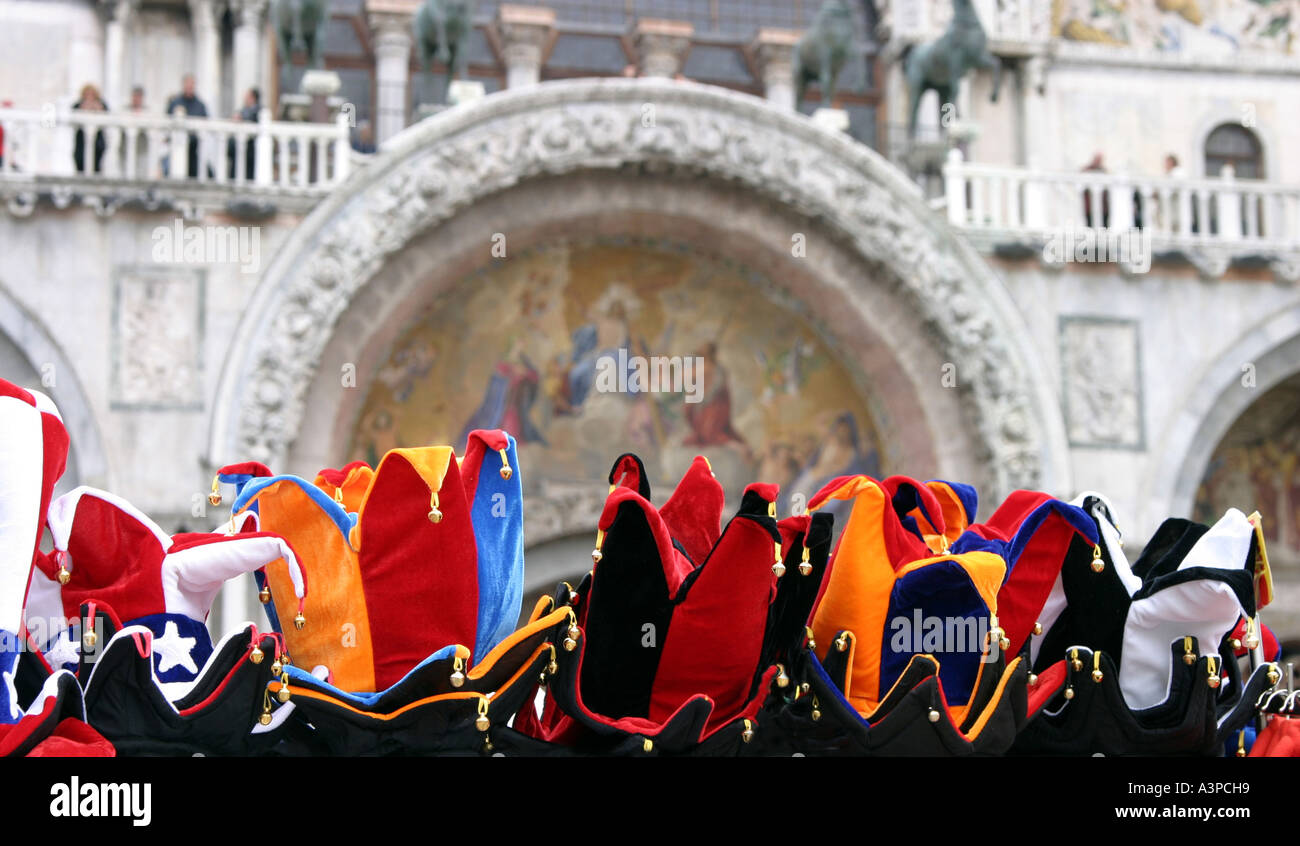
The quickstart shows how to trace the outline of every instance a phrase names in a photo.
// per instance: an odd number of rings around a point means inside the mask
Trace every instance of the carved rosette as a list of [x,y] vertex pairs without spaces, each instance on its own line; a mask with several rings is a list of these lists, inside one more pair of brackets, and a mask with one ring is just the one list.
[[[944,358],[953,364],[997,494],[1039,485],[1045,451],[1044,410],[1037,407],[1027,360],[1009,341],[1021,329],[1007,327],[989,300],[999,283],[976,253],[926,207],[913,185],[871,150],[754,98],[691,83],[636,79],[560,81],[496,94],[410,128],[365,170],[357,173],[296,230],[263,281],[272,316],[225,388],[237,426],[233,443],[214,442],[218,449],[235,448],[240,457],[275,464],[283,459],[295,435],[318,360],[348,303],[390,256],[420,234],[485,197],[533,177],[640,166],[664,179],[675,172],[739,183],[758,195],[794,208],[832,228],[909,299],[928,324]],[[645,120],[647,102],[654,104],[653,120]]]

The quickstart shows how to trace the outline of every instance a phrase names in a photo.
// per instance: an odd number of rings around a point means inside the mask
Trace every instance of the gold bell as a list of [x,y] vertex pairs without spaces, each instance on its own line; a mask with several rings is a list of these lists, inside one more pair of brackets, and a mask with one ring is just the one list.
[[254,645],[249,656],[250,661],[255,664],[259,664],[262,662],[264,655],[263,651],[258,646]]
[[1103,680],[1104,676],[1103,672],[1099,669],[1094,669],[1091,674],[1094,682],[1099,683]]
[[595,545],[591,554],[593,564],[597,564],[603,559],[603,554],[601,551],[601,546],[603,545],[604,535],[604,530],[598,528]]
[[1275,686],[1280,680],[1280,673],[1276,667],[1276,665],[1273,665],[1268,672],[1268,679],[1271,686]]
[[88,629],[83,635],[82,639],[84,648],[88,650],[93,649],[97,642],[97,635],[93,629]]
[[802,552],[801,561],[798,567],[800,574],[806,576],[812,572],[812,566],[810,562],[810,550],[805,546]]
[[268,604],[271,600],[271,593],[268,587],[264,585],[260,590],[258,595],[259,601],[263,604]]
[[643,740],[642,748],[644,752],[648,753],[652,751],[654,746],[653,741],[647,738]]
[[283,652],[280,657],[281,665],[288,665],[292,663],[289,655],[287,652]]
[[450,677],[450,682],[453,687],[460,688],[464,684],[466,676],[463,672],[463,660],[457,656],[454,660],[454,670]]
[[1037,674],[1029,673],[1027,679],[1027,684],[1032,687],[1038,683],[1038,678]]
[[1079,658],[1077,649],[1072,649],[1070,654],[1071,658],[1071,669],[1076,672],[1082,670],[1083,664]]
[[512,477],[513,473],[512,469],[509,465],[507,453],[505,449],[502,449],[498,451],[502,461],[502,466],[500,469],[500,475],[503,480],[508,480]]
[[1101,653],[1099,652],[1093,652],[1093,660],[1094,668],[1091,675],[1094,682],[1099,683],[1103,680],[1104,677],[1099,665]]
[[558,671],[558,664],[556,660],[556,654],[553,645],[550,648],[550,659],[545,670],[545,672],[551,675],[555,675]]
[[744,743],[751,743],[755,733],[752,727],[750,720],[747,719],[743,721],[744,729],[742,733],[742,739]]
[[487,732],[491,724],[486,709],[486,700],[481,700],[480,710],[475,722],[476,729],[482,732]]
[[1239,732],[1238,745],[1236,752],[1236,757],[1246,757],[1247,754],[1244,745],[1245,731],[1244,729]]
[[819,721],[822,715],[819,706],[819,702],[816,696],[814,694],[812,704],[811,719],[814,721]]
[[593,548],[591,555],[592,560],[594,564],[598,564],[602,560],[603,556],[602,551],[598,548]]
[[430,497],[430,509],[427,516],[430,521],[436,524],[441,522],[443,518],[443,514],[439,507],[439,499],[437,491],[432,491]]
[[277,698],[279,702],[284,703],[288,702],[291,696],[289,688],[284,685],[277,693]]
[[1259,640],[1255,635],[1251,634],[1246,637],[1245,644],[1246,648],[1254,651],[1259,645]]
[[1073,699],[1075,694],[1072,686],[1068,686],[1064,692],[1065,699],[1069,700]]
[[1103,571],[1105,566],[1101,553],[1101,549],[1099,545],[1095,545],[1094,547],[1091,567],[1094,572],[1099,573]]
[[214,476],[211,491],[208,497],[208,501],[213,507],[221,505],[222,501],[222,496],[220,492],[219,481],[219,477]]
[[306,623],[305,616],[300,612],[294,617],[294,622],[295,628],[300,630],[304,628]]
[[1209,686],[1213,689],[1217,689],[1220,685],[1221,681],[1220,677],[1216,674],[1216,675],[1208,677],[1207,681]]
[[847,650],[849,643],[847,633],[842,633],[835,639],[835,647],[838,652],[844,652]]
[[581,635],[581,631],[575,622],[571,621],[567,631],[568,638],[575,640]]
[[1041,623],[1036,621],[1033,627],[1033,635],[1041,635],[1043,630],[1042,629]]
[[815,651],[817,647],[812,628],[805,625],[805,631],[809,650]]
[[566,637],[562,644],[564,650],[571,652],[576,648],[577,642],[572,638]]
[[57,579],[61,585],[66,585],[70,580],[71,574],[63,564],[61,564],[57,573]]
[[268,726],[272,721],[272,715],[268,712],[264,712],[260,715],[259,720],[260,724],[264,726]]
[[786,568],[783,562],[777,560],[771,568],[774,575],[778,578],[783,577],[786,571]]
[[778,674],[775,681],[779,688],[784,688],[788,687],[790,680],[786,673],[783,665],[777,664]]
[[274,659],[271,667],[271,671],[273,675],[279,675],[283,672],[283,667],[281,663],[278,659]]
[[1009,649],[1010,644],[1010,640],[1003,634],[999,641],[999,645],[1001,650],[1005,652]]
[[1185,636],[1184,641],[1184,653],[1183,660],[1186,665],[1190,666],[1196,663],[1197,658],[1192,648],[1192,638],[1189,636]]
[[1241,639],[1233,638],[1231,642],[1232,648],[1235,650],[1241,649],[1243,645]]
[[932,723],[937,723],[940,719],[940,713],[935,708],[931,708],[928,713],[928,720]]

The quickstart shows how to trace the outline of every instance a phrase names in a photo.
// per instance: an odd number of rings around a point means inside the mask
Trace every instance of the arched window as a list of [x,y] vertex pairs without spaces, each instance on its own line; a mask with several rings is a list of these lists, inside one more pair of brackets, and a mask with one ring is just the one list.
[[1245,179],[1263,179],[1265,175],[1261,144],[1255,134],[1245,127],[1235,123],[1225,123],[1215,128],[1205,140],[1205,177],[1214,178],[1219,176],[1224,165],[1229,164],[1233,166],[1236,178]]

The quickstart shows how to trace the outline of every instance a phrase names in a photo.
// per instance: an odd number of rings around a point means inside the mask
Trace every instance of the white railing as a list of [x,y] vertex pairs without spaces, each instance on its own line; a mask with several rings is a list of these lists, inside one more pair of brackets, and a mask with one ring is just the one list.
[[263,108],[257,122],[99,112],[49,108],[42,110],[0,109],[0,125],[3,129],[3,157],[0,161],[0,183],[45,178],[96,182],[105,184],[154,182],[278,191],[325,192],[348,177],[350,162],[349,129],[345,113],[334,123],[275,122]]
[[1044,233],[1069,228],[1124,230],[1140,227],[1165,242],[1194,244],[1208,243],[1293,250],[1300,249],[1300,186],[1234,178],[1231,166],[1225,166],[1218,179],[1180,179],[1091,172],[1056,172],[991,166],[965,162],[960,150],[951,150],[944,168],[944,186],[949,222],[967,230]]

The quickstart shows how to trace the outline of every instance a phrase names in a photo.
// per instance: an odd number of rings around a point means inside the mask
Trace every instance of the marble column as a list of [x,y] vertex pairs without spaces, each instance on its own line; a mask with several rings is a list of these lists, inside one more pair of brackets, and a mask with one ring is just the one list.
[[638,60],[640,76],[673,78],[681,71],[690,48],[694,25],[683,21],[642,18],[637,20],[630,34]]
[[796,102],[795,86],[793,77],[795,48],[801,35],[797,31],[769,28],[760,28],[750,48],[756,62],[764,88],[765,96],[768,101],[781,108],[794,110]]
[[411,56],[413,41],[413,14],[397,10],[380,10],[375,8],[378,4],[371,2],[367,4],[369,25],[376,62],[375,144],[380,146],[407,126],[407,106]]
[[126,41],[131,18],[138,5],[138,0],[99,0],[104,16],[104,55],[103,96],[109,107],[115,110],[124,108],[129,102],[129,92],[124,76],[126,64]]
[[555,35],[555,12],[551,8],[504,4],[499,7],[495,25],[502,47],[503,60],[506,68],[506,88],[515,88],[539,83],[544,56]]
[[197,96],[203,101],[210,117],[221,117],[221,44],[219,22],[220,9],[216,0],[188,0],[191,17],[194,51],[193,68]]
[[[235,110],[242,108],[245,94],[250,88],[262,86],[262,60],[264,52],[264,37],[266,15],[270,0],[230,0],[234,26],[233,41],[233,93]],[[269,92],[261,90],[262,102],[266,103]]]

